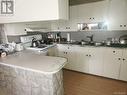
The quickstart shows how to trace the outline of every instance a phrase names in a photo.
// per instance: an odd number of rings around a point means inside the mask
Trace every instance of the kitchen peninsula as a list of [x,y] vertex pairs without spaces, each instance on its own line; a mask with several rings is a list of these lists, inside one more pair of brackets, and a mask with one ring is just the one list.
[[63,95],[63,80],[62,69],[64,65],[65,65],[67,60],[65,58],[55,57],[45,56],[41,56],[37,54],[32,53],[28,51],[22,51],[8,56],[3,58],[0,58],[0,95]]

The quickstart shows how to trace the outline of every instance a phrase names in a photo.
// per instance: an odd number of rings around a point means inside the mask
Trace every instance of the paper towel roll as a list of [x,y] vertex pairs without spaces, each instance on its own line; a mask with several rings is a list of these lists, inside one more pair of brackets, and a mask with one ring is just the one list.
[[67,33],[67,41],[70,42],[71,40],[71,38],[70,33]]

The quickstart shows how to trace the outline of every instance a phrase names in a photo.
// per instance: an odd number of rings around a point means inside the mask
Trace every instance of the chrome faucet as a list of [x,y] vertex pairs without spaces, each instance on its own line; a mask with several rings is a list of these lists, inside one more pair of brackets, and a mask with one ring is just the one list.
[[89,38],[91,43],[92,41],[93,43],[93,35],[89,36],[86,37]]

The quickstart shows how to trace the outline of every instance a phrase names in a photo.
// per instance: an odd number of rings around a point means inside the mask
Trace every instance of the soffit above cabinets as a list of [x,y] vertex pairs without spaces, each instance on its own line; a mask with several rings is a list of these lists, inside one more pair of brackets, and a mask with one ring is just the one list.
[[100,1],[105,1],[103,0],[69,0],[69,4],[70,6],[82,4],[87,3],[97,2]]

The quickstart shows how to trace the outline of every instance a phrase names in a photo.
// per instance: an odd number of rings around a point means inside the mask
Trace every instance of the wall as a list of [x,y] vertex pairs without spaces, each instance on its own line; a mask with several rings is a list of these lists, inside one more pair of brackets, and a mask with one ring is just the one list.
[[7,38],[4,30],[4,25],[2,24],[0,24],[0,45],[2,43],[6,43],[7,42]]

